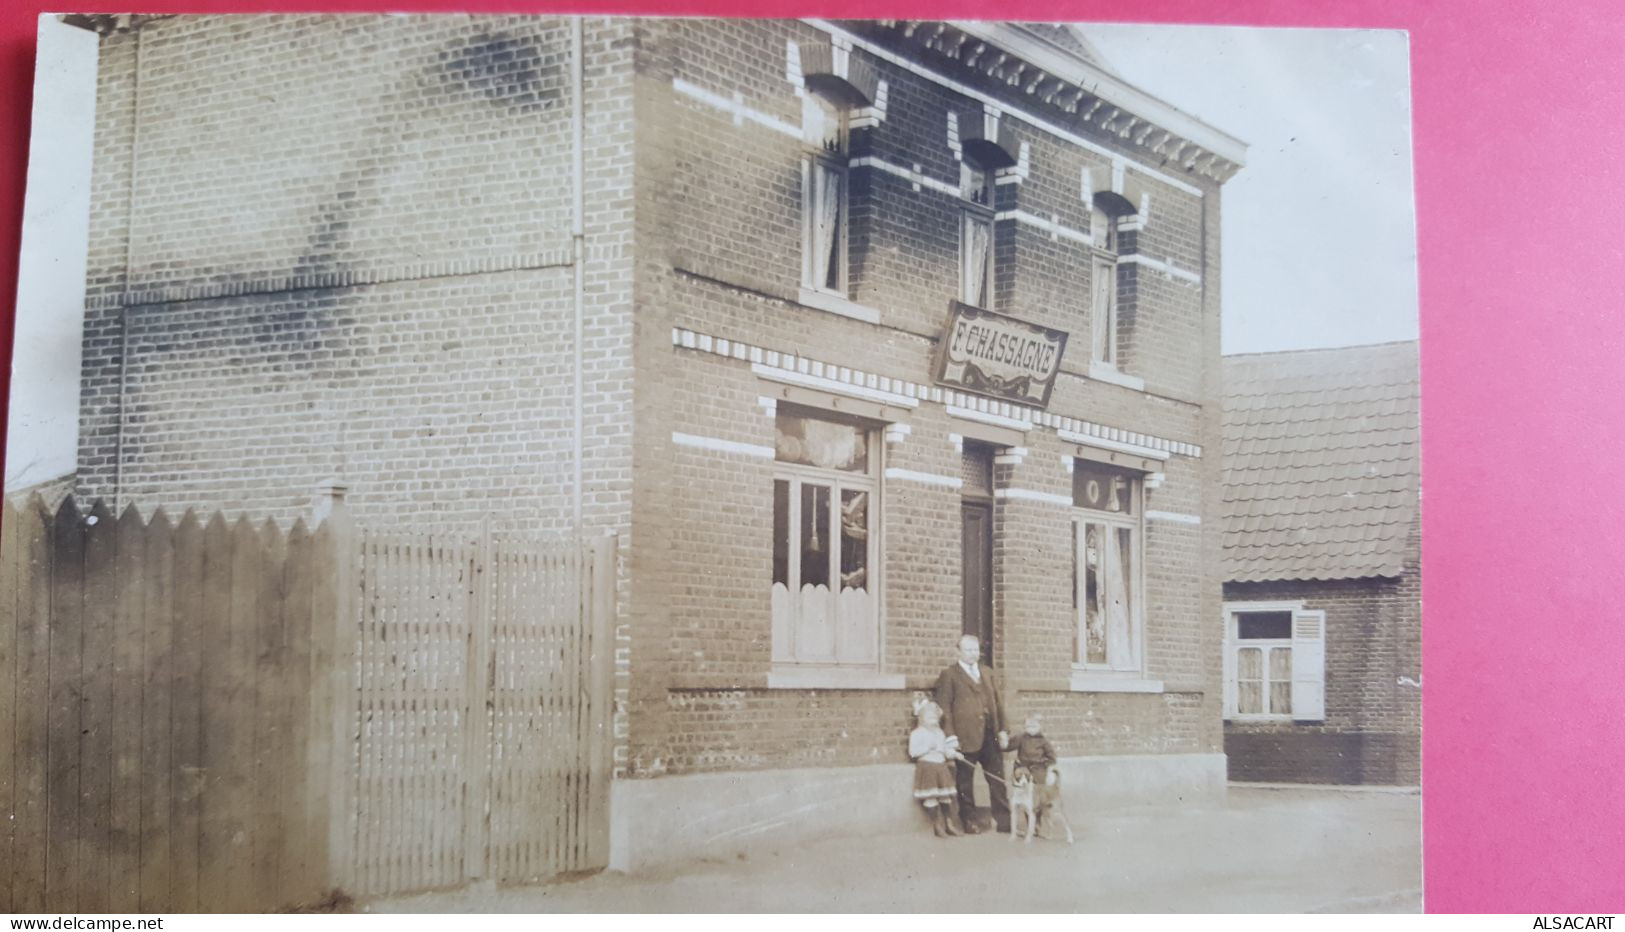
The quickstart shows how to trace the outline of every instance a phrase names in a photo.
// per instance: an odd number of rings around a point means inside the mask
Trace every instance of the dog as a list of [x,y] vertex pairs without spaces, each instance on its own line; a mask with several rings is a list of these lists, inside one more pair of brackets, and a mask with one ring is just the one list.
[[1053,829],[1053,823],[1058,821],[1064,829],[1068,845],[1075,843],[1073,832],[1063,810],[1059,770],[1054,767],[1047,768],[1043,784],[1036,783],[1029,768],[1018,766],[1014,770],[1008,786],[1011,821],[1010,838],[1013,842],[1020,833],[1019,815],[1026,814],[1025,843],[1031,843],[1041,817],[1046,823],[1046,838]]

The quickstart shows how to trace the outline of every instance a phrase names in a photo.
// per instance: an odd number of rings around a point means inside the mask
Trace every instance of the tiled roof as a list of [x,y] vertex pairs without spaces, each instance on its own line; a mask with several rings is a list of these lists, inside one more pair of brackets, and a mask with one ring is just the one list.
[[1224,358],[1223,469],[1223,550],[1226,581],[1342,579],[1401,575],[1411,522],[1419,506],[1419,380],[1417,343],[1405,342],[1343,348],[1228,356]]

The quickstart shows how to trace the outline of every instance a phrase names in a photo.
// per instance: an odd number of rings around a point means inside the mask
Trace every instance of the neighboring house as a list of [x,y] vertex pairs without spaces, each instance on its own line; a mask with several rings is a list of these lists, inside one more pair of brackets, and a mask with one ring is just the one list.
[[1038,710],[1089,802],[1211,798],[1224,791],[1219,657],[1219,320],[1220,189],[1246,155],[1238,140],[1123,82],[1071,28],[973,23],[586,19],[520,17],[181,17],[103,19],[81,435],[80,492],[146,508],[222,508],[292,520],[324,477],[342,473],[361,526],[476,528],[487,514],[499,532],[618,532],[621,551],[613,848],[620,867],[822,831],[910,821],[905,745],[912,691],[930,687],[963,630],[982,635],[1015,714]]
[[1232,781],[1416,785],[1420,779],[1421,678],[1419,370],[1415,341],[1365,346],[1224,357],[1225,747]]

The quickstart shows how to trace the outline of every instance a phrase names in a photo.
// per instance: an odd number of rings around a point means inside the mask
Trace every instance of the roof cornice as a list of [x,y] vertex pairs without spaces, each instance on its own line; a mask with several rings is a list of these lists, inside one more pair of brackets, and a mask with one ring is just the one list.
[[1056,77],[1078,86],[1086,93],[1123,112],[1113,116],[1101,117],[1104,108],[1096,108],[1093,115],[1107,124],[1122,123],[1124,116],[1174,134],[1199,151],[1180,153],[1181,157],[1197,163],[1210,154],[1239,168],[1245,165],[1248,146],[1245,142],[1181,110],[1099,67],[1063,50],[1020,24],[971,21],[950,21],[954,28],[1020,57]]

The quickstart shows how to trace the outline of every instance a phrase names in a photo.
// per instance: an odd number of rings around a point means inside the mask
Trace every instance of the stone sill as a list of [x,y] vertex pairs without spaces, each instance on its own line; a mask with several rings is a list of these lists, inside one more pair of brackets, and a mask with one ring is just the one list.
[[907,687],[905,675],[881,673],[871,669],[844,669],[825,667],[777,666],[764,672],[732,674],[726,673],[690,673],[672,674],[667,687],[675,691],[720,691],[790,689],[902,690]]
[[872,670],[782,666],[773,668],[767,673],[766,684],[768,689],[838,689],[861,690],[901,690],[905,688],[905,677],[901,674],[882,673]]
[[880,320],[879,310],[855,303],[839,295],[802,287],[798,293],[797,301],[804,306],[877,325]]
[[1143,379],[1122,373],[1113,366],[1091,360],[1088,370],[1088,378],[1143,392],[1145,388],[1145,383]]
[[1075,670],[1070,677],[1069,687],[1072,692],[1161,694],[1165,692],[1163,681],[1146,678],[1141,675]]

